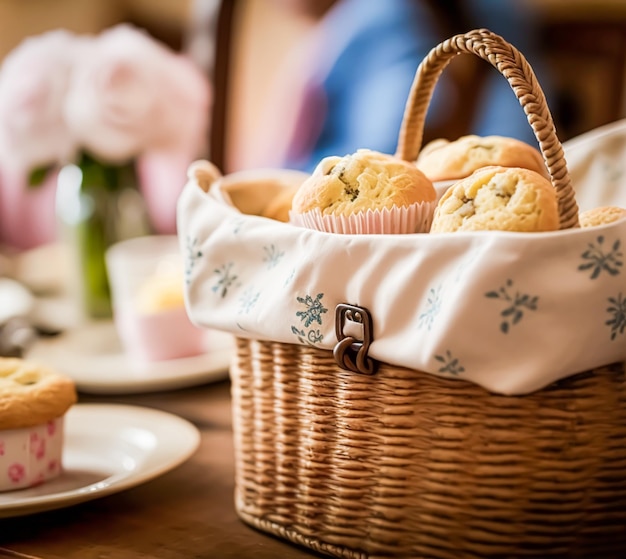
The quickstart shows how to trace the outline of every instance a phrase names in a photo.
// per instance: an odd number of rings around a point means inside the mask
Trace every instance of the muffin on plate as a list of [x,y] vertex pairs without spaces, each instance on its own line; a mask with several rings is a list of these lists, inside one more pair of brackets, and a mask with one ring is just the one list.
[[527,169],[490,166],[478,170],[468,177],[457,182],[446,191],[436,207],[431,229],[431,233],[462,231],[493,230],[528,232],[537,232],[559,230],[560,220],[556,193],[550,181],[539,174]]
[[77,399],[75,384],[71,379],[43,366],[18,358],[0,358],[0,491],[14,490],[37,485],[60,475],[62,471],[62,462],[64,415]]
[[579,214],[580,227],[590,227],[608,224],[626,218],[626,209],[615,206],[603,206],[584,211]]
[[434,140],[422,148],[416,162],[417,167],[432,181],[439,181],[456,180],[467,177],[480,168],[488,166],[519,167],[532,170],[547,178],[549,177],[542,155],[536,148],[520,140],[499,136],[487,136],[467,135],[452,141],[441,139]]
[[312,174],[295,193],[290,214],[290,221],[295,224],[328,232],[343,233],[405,233],[428,232],[436,199],[436,193],[431,181],[411,163],[387,154],[361,148],[356,153],[340,157],[328,157],[322,160]]

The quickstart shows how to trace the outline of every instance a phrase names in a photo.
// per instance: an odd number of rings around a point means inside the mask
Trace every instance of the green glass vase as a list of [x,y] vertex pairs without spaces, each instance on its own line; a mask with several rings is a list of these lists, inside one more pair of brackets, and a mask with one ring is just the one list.
[[72,279],[74,293],[82,314],[89,319],[103,319],[112,317],[111,297],[105,257],[107,249],[115,243],[134,237],[149,234],[150,230],[144,201],[138,189],[134,164],[130,162],[122,165],[105,164],[84,153],[76,164],[65,166],[59,173],[57,189],[57,214],[62,230],[62,238],[68,247],[73,266]]

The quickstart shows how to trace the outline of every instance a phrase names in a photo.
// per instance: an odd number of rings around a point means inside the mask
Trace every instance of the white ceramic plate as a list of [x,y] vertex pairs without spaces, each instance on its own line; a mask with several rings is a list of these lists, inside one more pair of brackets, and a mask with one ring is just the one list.
[[148,363],[133,360],[123,351],[113,323],[108,321],[90,323],[52,338],[42,339],[31,348],[26,357],[31,360],[47,365],[69,376],[74,380],[79,391],[94,394],[127,394],[162,391],[193,386],[227,378],[234,345],[232,336],[218,331],[207,331],[207,353],[192,357]]
[[77,404],[68,411],[65,421],[65,438],[63,456],[64,472],[59,477],[29,489],[0,493],[0,518],[25,515],[65,507],[108,495],[136,486],[159,476],[183,463],[197,450],[201,437],[195,426],[180,417],[149,408],[122,405],[96,404]]

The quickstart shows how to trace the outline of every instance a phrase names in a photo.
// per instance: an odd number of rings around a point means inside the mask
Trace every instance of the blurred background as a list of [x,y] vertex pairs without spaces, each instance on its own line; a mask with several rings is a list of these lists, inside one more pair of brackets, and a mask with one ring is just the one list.
[[[0,0],[0,58],[2,62],[28,38],[62,28],[80,35],[95,36],[119,24],[131,24],[176,54],[190,60],[209,87],[208,99],[195,120],[202,121],[203,139],[186,157],[210,159],[222,173],[260,167],[286,167],[309,171],[326,155],[343,155],[362,147],[393,153],[406,100],[418,64],[433,46],[455,34],[484,26],[503,36],[524,54],[536,72],[555,121],[561,142],[626,116],[626,1],[620,0],[30,0]],[[429,109],[424,141],[440,137],[451,139],[468,133],[506,135],[535,142],[524,115],[504,78],[479,59],[460,56],[442,74]],[[64,262],[58,251],[30,259],[33,248],[55,241],[56,232],[37,235],[42,213],[58,215],[59,196],[54,195],[55,184],[48,185],[48,197],[28,191],[25,178],[9,181],[0,167],[0,276],[17,278],[36,294],[52,290],[62,265],[48,267],[46,281],[37,279],[49,261]],[[161,156],[152,158],[150,172],[143,172],[144,193],[149,203],[166,205],[166,225],[133,233],[175,234],[174,213],[176,196],[185,184],[186,158],[178,158],[173,167]],[[93,234],[83,232],[83,255],[93,253]],[[141,108],[142,98],[130,100]],[[103,250],[119,238],[106,241]],[[148,207],[148,213],[164,209]]]
[[[519,46],[534,67],[537,63],[541,69],[540,81],[549,96],[549,103],[562,142],[584,132],[626,116],[626,3],[622,0],[529,0],[525,2],[498,0],[490,4],[499,4],[498,13],[513,5],[519,10],[528,10],[532,21],[532,29],[525,29],[526,18],[518,22],[517,33],[533,33],[532,52],[526,52]],[[272,90],[272,81],[292,47],[314,23],[314,19],[304,17],[293,10],[285,10],[281,3],[261,0],[238,0],[234,3],[230,51],[229,99],[225,133],[224,163],[228,169],[250,166],[255,137],[249,132],[258,130],[263,120],[263,105]],[[449,131],[444,128],[440,131],[442,136],[451,138],[456,134],[472,132],[468,127],[458,131],[449,121]],[[506,23],[505,30],[515,31],[515,24]],[[500,33],[514,44],[517,34],[512,38]],[[468,57],[460,57],[466,62]]]
[[[144,29],[174,49],[187,51],[210,77],[215,89],[212,109],[211,158],[222,170],[231,171],[256,164],[255,153],[266,122],[264,111],[274,91],[273,84],[293,49],[319,20],[320,15],[295,8],[296,0],[30,0],[1,0],[0,5],[0,57],[4,57],[26,37],[60,27],[83,33],[95,33],[120,22],[130,22]],[[526,53],[532,65],[534,57],[541,62],[543,75],[549,78],[550,104],[562,141],[626,115],[626,3],[622,0],[528,0],[523,3],[532,14],[537,51]],[[326,5],[326,0],[317,0],[309,4]],[[521,4],[504,0],[493,4]]]

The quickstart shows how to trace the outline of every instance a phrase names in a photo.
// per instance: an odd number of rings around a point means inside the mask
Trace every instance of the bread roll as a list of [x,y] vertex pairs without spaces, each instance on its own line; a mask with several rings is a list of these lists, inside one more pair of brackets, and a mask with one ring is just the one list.
[[480,168],[488,166],[519,167],[532,170],[549,179],[549,176],[544,161],[540,152],[529,144],[512,138],[497,136],[490,136],[482,137],[475,135],[468,135],[451,142],[444,139],[435,140],[424,146],[419,155],[416,164],[419,169],[423,171],[425,175],[433,181],[455,180],[467,177]]
[[624,218],[626,218],[626,209],[614,206],[602,206],[585,211],[579,214],[580,227],[592,227],[612,223]]

